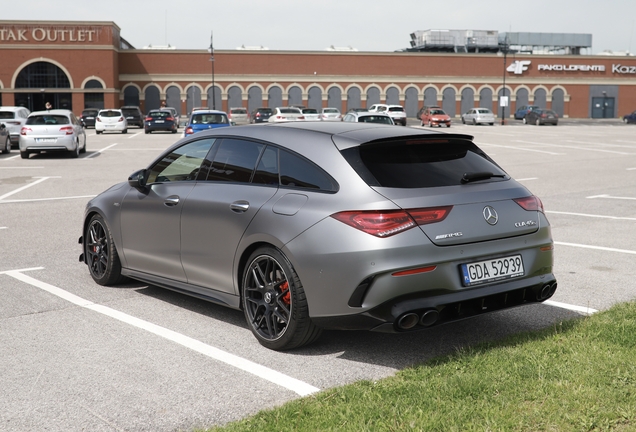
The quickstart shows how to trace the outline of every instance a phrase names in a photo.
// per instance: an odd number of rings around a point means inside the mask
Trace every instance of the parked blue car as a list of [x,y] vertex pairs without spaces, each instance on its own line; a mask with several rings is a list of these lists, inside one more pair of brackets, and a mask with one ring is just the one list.
[[632,113],[624,115],[623,118],[624,123],[636,123],[636,111],[632,112]]
[[525,105],[520,107],[516,110],[514,114],[514,118],[518,120],[521,120],[525,118],[526,114],[534,109],[540,109],[540,107],[535,105]]
[[184,133],[184,136],[188,136],[200,131],[223,127],[231,126],[231,123],[226,112],[217,110],[194,110],[191,114]]

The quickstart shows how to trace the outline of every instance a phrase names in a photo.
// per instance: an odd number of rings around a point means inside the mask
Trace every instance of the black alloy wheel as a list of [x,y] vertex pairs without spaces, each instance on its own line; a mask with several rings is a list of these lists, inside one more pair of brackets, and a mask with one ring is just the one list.
[[314,325],[309,316],[308,306],[303,288],[298,277],[291,264],[280,251],[272,247],[264,247],[255,251],[250,257],[243,276],[242,291],[243,308],[248,325],[259,342],[265,347],[275,350],[286,350],[295,348],[314,342],[320,335],[322,330]]
[[101,285],[111,285],[119,283],[126,279],[121,273],[121,264],[111,234],[101,215],[97,214],[92,216],[89,223],[84,236],[84,252],[91,276],[95,282]]

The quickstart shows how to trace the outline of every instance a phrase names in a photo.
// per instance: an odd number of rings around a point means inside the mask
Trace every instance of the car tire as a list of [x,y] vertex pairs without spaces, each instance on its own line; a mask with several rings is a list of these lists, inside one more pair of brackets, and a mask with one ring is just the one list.
[[86,147],[86,141],[84,138],[84,144],[80,149],[80,153],[86,153],[87,148]]
[[475,126],[477,126],[477,123],[476,119],[473,119],[472,124]]
[[95,130],[97,131],[95,131],[97,135],[101,134],[103,132],[101,131]]
[[10,139],[8,135],[7,136],[5,142],[4,148],[2,149],[2,153],[5,154],[6,154],[10,153],[12,145],[10,141]]
[[84,255],[89,268],[89,272],[94,281],[100,285],[106,286],[118,284],[128,279],[121,274],[121,265],[112,236],[108,227],[101,215],[96,214],[91,217],[83,237],[84,249]]
[[494,123],[489,123],[490,126],[494,126]]
[[313,342],[319,337],[322,332],[310,319],[307,301],[302,284],[292,265],[279,250],[271,246],[266,246],[258,249],[250,255],[245,268],[241,287],[243,310],[249,327],[260,344],[267,348],[274,350],[287,350],[300,347]]
[[445,126],[448,128],[452,127],[451,126],[451,124],[449,123]]
[[80,153],[80,149],[79,140],[78,142],[77,140],[75,149],[69,152],[70,157],[73,158],[78,158]]
[[122,132],[122,134],[127,134],[127,129],[124,129]]
[[27,151],[20,151],[20,155],[22,159],[28,159],[30,155],[31,154]]
[[465,118],[463,117],[461,118],[462,124],[466,124]]

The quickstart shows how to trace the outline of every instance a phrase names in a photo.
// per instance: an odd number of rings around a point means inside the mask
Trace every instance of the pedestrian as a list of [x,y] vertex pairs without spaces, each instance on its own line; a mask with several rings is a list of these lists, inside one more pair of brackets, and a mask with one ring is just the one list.
[[45,107],[47,111],[52,109],[52,106],[50,102],[46,102]]

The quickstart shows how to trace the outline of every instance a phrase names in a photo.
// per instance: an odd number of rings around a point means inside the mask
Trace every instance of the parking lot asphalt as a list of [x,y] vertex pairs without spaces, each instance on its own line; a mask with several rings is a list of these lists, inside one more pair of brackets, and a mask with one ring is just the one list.
[[467,126],[456,121],[447,132],[468,134],[510,174],[543,200],[555,242],[555,273],[560,287],[549,303],[509,310],[404,335],[327,331],[315,345],[283,354],[260,347],[247,327],[242,313],[159,288],[133,282],[115,287],[99,287],[92,280],[85,265],[78,262],[83,208],[89,199],[148,163],[180,137],[171,133],[147,135],[131,127],[128,134],[97,134],[88,129],[87,152],[76,159],[57,154],[32,155],[27,161],[20,158],[16,149],[0,158],[0,362],[0,431],[48,431],[173,431],[223,424],[311,393],[360,380],[378,380],[408,366],[479,342],[502,338],[509,334],[543,328],[636,298],[635,274],[636,242],[636,125],[624,125],[619,121],[565,120],[558,126],[531,126],[513,121],[492,126]]

